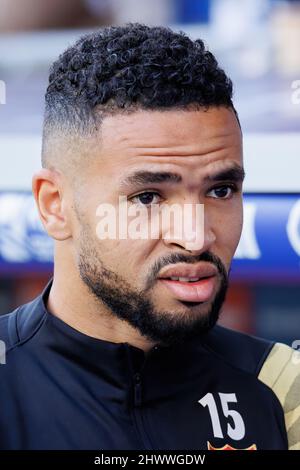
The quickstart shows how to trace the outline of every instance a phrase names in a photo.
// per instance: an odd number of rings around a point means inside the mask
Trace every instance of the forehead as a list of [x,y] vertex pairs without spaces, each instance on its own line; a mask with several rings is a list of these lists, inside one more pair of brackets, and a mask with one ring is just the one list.
[[102,142],[104,149],[113,147],[126,148],[132,147],[139,148],[170,148],[170,152],[174,147],[178,152],[182,148],[183,152],[188,154],[189,148],[193,149],[198,148],[204,152],[208,152],[218,144],[225,145],[231,141],[239,141],[241,137],[240,129],[235,116],[233,110],[222,107],[218,108],[210,108],[206,110],[191,111],[183,110],[153,111],[147,111],[141,110],[128,115],[119,114],[114,116],[106,117],[103,121],[101,128]]
[[121,114],[105,117],[101,126],[101,144],[95,146],[99,158],[93,159],[102,174],[119,172],[119,176],[132,168],[141,167],[163,167],[167,171],[175,167],[180,170],[190,172],[212,165],[224,164],[228,160],[241,164],[242,160],[242,140],[240,128],[233,110],[221,107],[204,110],[190,111],[184,110],[150,111],[140,110],[127,115]]

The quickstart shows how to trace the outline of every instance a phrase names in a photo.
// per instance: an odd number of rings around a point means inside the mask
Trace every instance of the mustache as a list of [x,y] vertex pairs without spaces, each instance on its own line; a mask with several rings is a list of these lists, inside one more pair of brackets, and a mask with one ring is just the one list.
[[189,256],[182,253],[174,253],[167,256],[156,261],[150,271],[148,278],[148,288],[153,285],[158,275],[162,268],[170,264],[183,263],[191,264],[195,264],[202,261],[211,263],[216,267],[223,280],[227,283],[229,272],[227,275],[226,269],[223,263],[220,258],[216,255],[208,251],[196,256]]

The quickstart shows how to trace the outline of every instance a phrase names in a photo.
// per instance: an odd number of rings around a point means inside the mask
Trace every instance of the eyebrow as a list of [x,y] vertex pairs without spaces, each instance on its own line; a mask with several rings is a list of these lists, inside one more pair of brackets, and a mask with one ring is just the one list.
[[212,175],[208,175],[205,179],[210,181],[215,182],[226,180],[229,180],[238,183],[244,182],[243,181],[245,177],[245,173],[244,168],[237,164],[233,165],[233,166],[226,169],[220,171]]
[[[182,182],[182,178],[179,174],[171,172],[161,172],[141,171],[137,171],[133,173],[128,175],[125,179],[121,181],[121,187],[132,186],[143,186],[149,184],[173,183],[178,183]],[[240,165],[236,164],[235,165],[211,175],[206,176],[204,179],[205,181],[214,182],[219,182],[225,180],[229,180],[233,182],[240,183],[244,180],[245,176],[245,171]]]

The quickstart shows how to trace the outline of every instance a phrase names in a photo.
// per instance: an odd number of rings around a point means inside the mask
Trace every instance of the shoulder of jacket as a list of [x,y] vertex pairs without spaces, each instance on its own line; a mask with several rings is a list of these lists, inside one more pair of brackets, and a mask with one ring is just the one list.
[[19,307],[10,313],[0,316],[0,339],[1,343],[0,362],[4,360],[3,355],[14,348],[16,346],[27,341],[31,337],[33,336],[45,318],[45,311],[43,307],[42,296],[40,295],[32,301]]
[[286,345],[279,343],[275,343],[265,360],[258,376],[259,380],[271,388],[278,398],[284,411],[285,421],[289,445],[289,450],[300,450],[300,352]]
[[257,377],[262,366],[271,349],[273,348],[274,342],[236,331],[217,325],[207,334],[203,341],[204,345],[205,345],[222,359],[234,367]]

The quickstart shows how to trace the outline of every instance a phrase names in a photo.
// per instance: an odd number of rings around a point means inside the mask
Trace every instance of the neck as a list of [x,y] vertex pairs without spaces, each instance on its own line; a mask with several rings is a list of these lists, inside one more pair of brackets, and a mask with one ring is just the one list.
[[62,269],[55,263],[53,283],[50,292],[47,303],[47,309],[54,315],[58,317],[73,328],[88,336],[107,341],[118,343],[128,343],[147,352],[153,347],[155,343],[142,336],[139,332],[126,322],[117,318],[101,301],[95,298],[81,279],[78,272],[73,266],[69,266],[69,269]]

